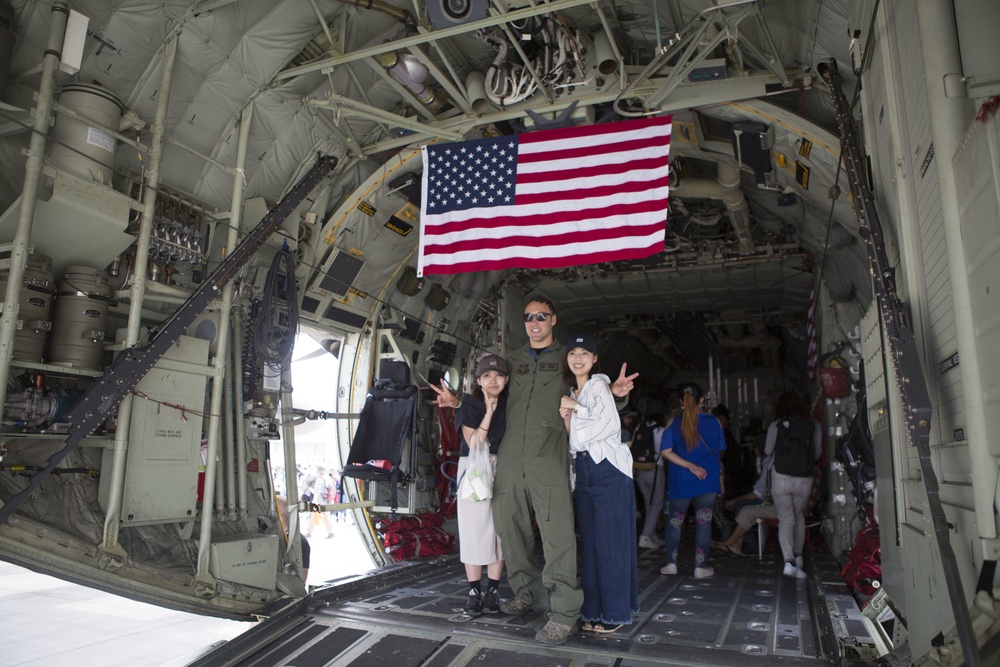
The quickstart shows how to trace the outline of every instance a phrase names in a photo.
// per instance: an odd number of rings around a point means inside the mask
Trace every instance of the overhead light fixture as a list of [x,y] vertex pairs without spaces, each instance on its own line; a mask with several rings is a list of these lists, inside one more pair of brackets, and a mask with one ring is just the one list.
[[425,4],[430,22],[437,31],[447,28],[461,25],[489,17],[490,0],[428,0]]

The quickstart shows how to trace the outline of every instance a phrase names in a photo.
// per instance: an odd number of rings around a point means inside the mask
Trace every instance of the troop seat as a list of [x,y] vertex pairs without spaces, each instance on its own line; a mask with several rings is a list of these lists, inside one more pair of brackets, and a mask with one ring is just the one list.
[[412,481],[416,468],[417,410],[418,387],[409,383],[409,369],[404,361],[386,360],[380,364],[378,379],[368,391],[346,464],[341,475],[367,481],[388,482],[389,486],[391,512],[395,513],[398,506],[398,485]]

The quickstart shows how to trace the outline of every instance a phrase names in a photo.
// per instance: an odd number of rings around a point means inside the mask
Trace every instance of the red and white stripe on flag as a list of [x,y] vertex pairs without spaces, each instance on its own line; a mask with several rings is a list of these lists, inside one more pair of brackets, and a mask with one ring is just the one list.
[[810,382],[815,381],[818,363],[818,346],[815,325],[815,290],[811,290],[809,298],[809,303],[807,315],[807,371],[808,379]]
[[514,268],[553,268],[643,258],[663,251],[668,199],[671,116],[535,132],[519,135],[424,146],[418,274],[446,274]]

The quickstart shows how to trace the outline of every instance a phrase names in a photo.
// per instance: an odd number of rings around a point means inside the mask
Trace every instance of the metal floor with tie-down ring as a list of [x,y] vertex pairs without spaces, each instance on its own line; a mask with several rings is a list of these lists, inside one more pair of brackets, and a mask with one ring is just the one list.
[[[687,541],[682,544],[678,575],[662,576],[663,548],[639,550],[640,611],[633,623],[613,634],[597,635],[574,632],[562,647],[545,646],[533,638],[546,619],[543,612],[531,611],[515,616],[500,614],[471,618],[462,613],[467,587],[461,563],[453,557],[397,565],[362,576],[346,578],[314,590],[310,596],[274,609],[266,621],[193,664],[215,665],[319,667],[329,665],[389,665],[393,667],[442,667],[462,665],[597,666],[662,665],[781,665],[865,664],[873,660],[877,641],[830,557],[816,552],[807,558],[808,579],[795,579],[781,576],[781,560],[772,544],[762,557],[712,554],[713,578],[694,580]],[[501,595],[513,595],[505,583]]]

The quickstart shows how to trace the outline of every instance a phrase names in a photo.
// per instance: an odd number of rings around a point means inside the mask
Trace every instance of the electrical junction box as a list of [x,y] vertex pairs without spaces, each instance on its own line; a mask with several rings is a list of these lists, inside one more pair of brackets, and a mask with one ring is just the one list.
[[247,534],[238,534],[214,539],[210,549],[209,572],[216,579],[266,590],[274,590],[276,578],[279,544],[277,535]]
[[[211,370],[208,364],[209,341],[182,335],[136,386],[133,397],[121,512],[123,526],[193,521],[197,513],[197,488],[199,468],[202,464],[201,445],[206,383]],[[100,479],[99,502],[106,512],[112,474],[103,474]],[[106,448],[103,452],[102,470],[111,471],[114,451]],[[125,339],[123,329],[116,340]]]
[[691,82],[695,82],[719,80],[727,78],[726,59],[705,59],[699,66],[692,69],[689,73],[687,79]]

